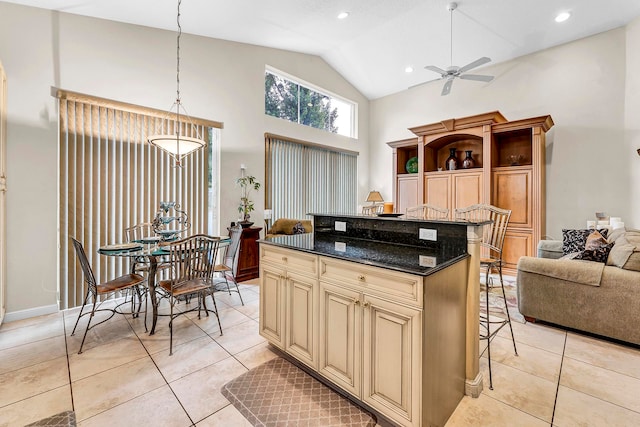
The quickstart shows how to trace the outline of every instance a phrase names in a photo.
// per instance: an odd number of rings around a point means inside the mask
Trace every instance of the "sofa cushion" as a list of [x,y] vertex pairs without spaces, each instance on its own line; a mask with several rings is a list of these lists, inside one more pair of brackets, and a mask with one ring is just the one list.
[[628,235],[625,234],[617,239],[609,255],[607,262],[608,265],[613,265],[627,270],[636,271],[640,271],[640,236]]
[[600,284],[604,268],[604,264],[579,260],[568,260],[554,259],[536,258],[523,256],[519,260],[517,266],[518,272],[523,271],[540,275],[564,280],[576,283],[598,287]]
[[[584,250],[588,236],[593,232],[597,231],[593,229],[562,229],[563,239],[563,254],[567,255],[571,253],[579,252]],[[604,229],[598,231],[602,235],[606,238],[608,230]]]

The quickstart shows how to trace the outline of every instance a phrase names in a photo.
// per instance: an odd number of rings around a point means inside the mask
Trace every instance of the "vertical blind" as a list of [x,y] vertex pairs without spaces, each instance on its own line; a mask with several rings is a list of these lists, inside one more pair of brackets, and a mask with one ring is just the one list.
[[357,153],[336,151],[325,147],[316,146],[303,142],[288,140],[268,134],[265,139],[266,153],[266,207],[272,209],[274,219],[283,218],[304,218],[309,213],[336,213],[355,214],[357,207]]
[[[59,94],[59,117],[60,137],[59,141],[60,199],[60,308],[65,309],[81,305],[87,289],[70,238],[74,237],[81,242],[99,283],[130,271],[127,258],[102,256],[97,253],[98,247],[125,241],[124,229],[133,225],[152,221],[161,201],[175,201],[189,214],[192,233],[208,231],[208,184],[207,179],[209,150],[200,150],[185,158],[181,168],[165,153],[146,142],[146,137],[161,128],[163,132],[172,132],[177,123],[148,109],[137,111],[126,104],[127,108],[120,108],[112,102],[103,102],[98,98],[76,98]],[[205,124],[195,122],[197,129],[203,139],[211,142],[213,129]],[[185,126],[182,134],[189,136],[190,126]]]

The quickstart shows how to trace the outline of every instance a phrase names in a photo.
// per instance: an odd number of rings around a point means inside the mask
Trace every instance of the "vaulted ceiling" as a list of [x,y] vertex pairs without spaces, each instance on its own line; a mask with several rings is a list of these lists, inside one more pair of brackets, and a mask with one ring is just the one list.
[[[462,66],[482,56],[489,56],[494,64],[625,25],[640,15],[640,0],[460,0],[453,14],[453,32],[447,0],[183,0],[181,7],[181,24],[184,32],[209,37],[306,53],[320,56],[369,99],[375,99],[439,77],[434,72],[423,69],[426,64],[444,68],[453,65]],[[8,2],[175,31],[177,0],[16,0],[4,0]],[[561,11],[569,11],[572,18],[562,23],[555,23],[554,17]],[[336,19],[343,10],[350,13],[346,19]],[[404,72],[407,67],[415,69],[410,73]]]

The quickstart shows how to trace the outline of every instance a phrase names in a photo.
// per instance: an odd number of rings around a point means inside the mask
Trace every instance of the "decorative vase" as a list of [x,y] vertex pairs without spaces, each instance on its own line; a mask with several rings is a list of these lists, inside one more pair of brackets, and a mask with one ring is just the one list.
[[472,151],[470,150],[465,150],[466,156],[462,163],[462,168],[467,169],[472,168],[476,165],[472,157]]
[[456,170],[458,166],[458,161],[456,157],[456,148],[450,148],[450,156],[446,159],[445,164],[445,170]]

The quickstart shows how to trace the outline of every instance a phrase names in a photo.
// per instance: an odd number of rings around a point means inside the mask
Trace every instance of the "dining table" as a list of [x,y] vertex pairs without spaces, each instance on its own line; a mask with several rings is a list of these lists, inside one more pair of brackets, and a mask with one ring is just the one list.
[[[132,272],[136,262],[148,262],[149,267],[147,279],[152,307],[152,325],[149,334],[154,335],[158,317],[158,298],[156,294],[156,286],[158,266],[164,259],[168,258],[169,253],[169,249],[160,245],[160,240],[153,238],[143,238],[143,239],[125,243],[121,243],[103,246],[98,249],[98,253],[101,255],[122,258],[128,258],[132,260],[131,266]],[[218,249],[228,246],[231,240],[228,236],[221,236]]]

